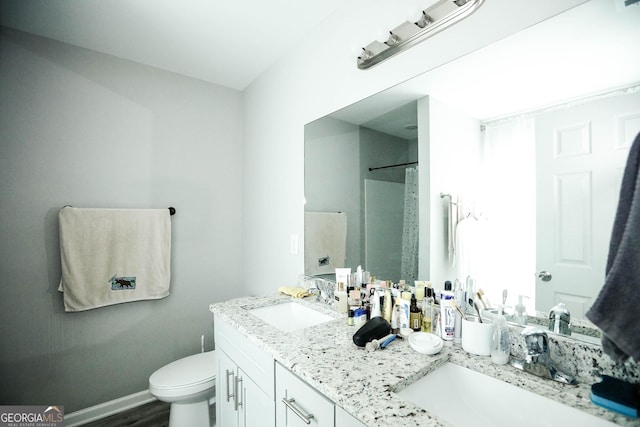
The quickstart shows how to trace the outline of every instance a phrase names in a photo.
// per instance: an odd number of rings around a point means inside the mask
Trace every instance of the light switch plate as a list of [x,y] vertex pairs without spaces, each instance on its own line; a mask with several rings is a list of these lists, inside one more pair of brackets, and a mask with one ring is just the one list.
[[293,255],[299,255],[299,238],[298,234],[294,234],[296,233],[290,235],[290,254]]

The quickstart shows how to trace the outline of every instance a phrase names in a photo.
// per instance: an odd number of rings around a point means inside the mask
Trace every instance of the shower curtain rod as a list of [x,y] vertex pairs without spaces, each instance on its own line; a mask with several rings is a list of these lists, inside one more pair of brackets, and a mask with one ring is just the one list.
[[416,162],[411,162],[398,164],[390,165],[379,167],[368,168],[369,171],[372,171],[382,169],[398,167],[406,166],[411,165],[418,164],[417,160]]

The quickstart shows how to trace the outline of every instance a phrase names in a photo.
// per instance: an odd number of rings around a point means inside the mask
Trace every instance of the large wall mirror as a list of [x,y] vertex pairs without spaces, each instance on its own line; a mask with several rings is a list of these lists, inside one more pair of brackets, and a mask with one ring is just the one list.
[[[486,216],[493,245],[484,249],[479,281],[494,304],[501,298],[503,288],[508,290],[507,306],[516,304],[518,294],[529,298],[529,307],[544,312],[559,301],[566,303],[577,318],[582,316],[602,286],[610,233],[618,197],[619,183],[630,142],[640,130],[640,57],[636,52],[640,33],[640,6],[625,7],[615,0],[592,0],[510,37],[320,119],[305,126],[305,248],[316,245],[318,237],[307,229],[316,213],[330,213],[322,229],[337,229],[344,247],[334,241],[320,243],[321,252],[305,253],[305,271],[310,274],[330,274],[338,261],[353,269],[360,264],[381,279],[432,280],[437,288],[440,281],[456,279],[457,270],[447,258],[447,199],[439,194],[453,191],[447,182],[474,169],[467,182],[478,181],[464,196],[469,202],[467,215]],[[470,148],[450,155],[444,167],[436,161],[446,139],[433,133],[442,123],[434,111],[441,105],[454,109],[477,126],[469,140]],[[414,188],[411,170],[417,167],[420,185]],[[412,212],[410,195],[414,190],[418,213]],[[405,223],[413,215],[417,222],[413,232]],[[455,133],[456,121],[446,125]]]

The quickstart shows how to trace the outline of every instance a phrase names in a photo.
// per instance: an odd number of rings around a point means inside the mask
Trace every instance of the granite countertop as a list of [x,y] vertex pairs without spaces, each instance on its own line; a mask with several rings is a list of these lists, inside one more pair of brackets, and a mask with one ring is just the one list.
[[335,312],[329,307],[309,300],[293,300],[331,316],[336,320],[292,332],[284,333],[249,313],[250,309],[291,301],[290,297],[282,295],[241,298],[211,305],[211,310],[215,316],[225,320],[251,341],[335,403],[368,426],[448,426],[449,424],[410,402],[401,399],[395,393],[448,361],[488,375],[602,418],[624,426],[640,426],[640,422],[609,411],[590,402],[590,383],[581,383],[577,386],[568,386],[528,374],[507,365],[498,366],[491,363],[490,358],[468,354],[459,346],[446,342],[441,352],[435,355],[423,355],[413,350],[405,340],[397,339],[383,351],[370,352],[353,344],[352,337],[358,326],[347,326],[346,317]]

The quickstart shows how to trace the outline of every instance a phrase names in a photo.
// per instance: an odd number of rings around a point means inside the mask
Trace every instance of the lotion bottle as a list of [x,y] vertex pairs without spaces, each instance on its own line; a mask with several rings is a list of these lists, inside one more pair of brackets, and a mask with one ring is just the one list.
[[347,313],[348,309],[348,298],[346,290],[344,288],[344,282],[338,282],[337,289],[334,296],[335,300],[334,305],[335,310],[339,313]]
[[441,291],[441,298],[440,307],[441,311],[440,315],[441,337],[444,340],[450,341],[454,339],[455,333],[455,326],[456,310],[452,304],[454,301],[454,293],[449,290]]
[[386,288],[384,295],[383,309],[382,313],[382,317],[389,322],[391,322],[392,318],[393,307],[391,293],[390,289]]

